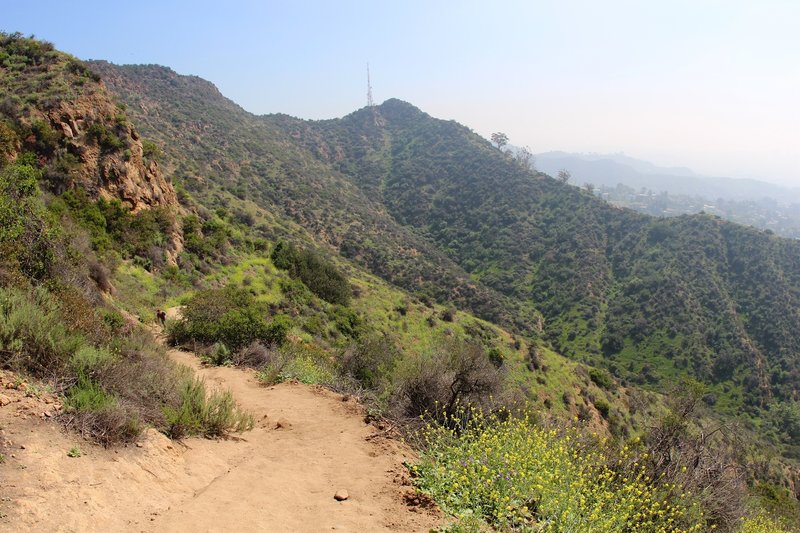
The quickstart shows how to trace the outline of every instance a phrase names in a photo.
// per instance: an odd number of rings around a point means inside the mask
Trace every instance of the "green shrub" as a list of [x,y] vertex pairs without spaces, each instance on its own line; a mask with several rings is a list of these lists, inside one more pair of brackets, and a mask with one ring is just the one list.
[[267,386],[281,382],[281,375],[283,368],[273,363],[269,364],[265,365],[256,373],[256,380],[260,383]]
[[254,425],[254,421],[252,416],[239,410],[230,392],[226,391],[221,393],[214,393],[207,398],[206,403],[205,416],[203,422],[203,431],[208,436],[221,436],[230,431],[241,432],[252,429]]
[[217,342],[211,347],[207,355],[202,359],[214,365],[220,366],[227,365],[232,363],[232,356],[230,350],[222,343]]
[[316,360],[312,357],[307,355],[300,356],[289,360],[282,369],[278,377],[278,381],[295,380],[307,384],[319,384],[330,383],[333,379],[333,374],[329,369],[325,368]]
[[93,139],[104,151],[115,151],[123,149],[125,147],[125,143],[112,131],[107,128],[103,123],[95,122],[90,125],[87,131],[87,135],[89,139]]
[[495,367],[499,368],[503,366],[504,362],[504,357],[501,351],[497,347],[492,347],[487,351],[487,355],[489,359]]
[[790,523],[800,524],[800,502],[788,488],[762,481],[755,484],[752,491],[756,498],[759,505],[765,512],[774,517],[781,517],[785,522]]
[[164,406],[164,413],[167,425],[166,434],[172,438],[181,438],[185,436],[199,433],[202,428],[206,399],[206,392],[202,381],[195,379],[190,379],[185,382],[180,392],[180,403],[176,406]]
[[275,246],[271,255],[272,260],[276,267],[288,271],[291,277],[299,279],[317,296],[331,303],[343,305],[347,305],[352,295],[352,290],[348,281],[336,268],[333,264],[311,251],[299,249],[287,242],[279,241]]
[[608,390],[614,390],[616,387],[615,381],[608,372],[602,369],[598,368],[589,368],[589,376],[592,381],[599,387]]
[[31,126],[32,132],[36,139],[36,151],[52,154],[56,147],[59,141],[60,135],[52,129],[49,123],[41,120],[33,120]]
[[354,379],[369,389],[383,389],[386,385],[386,381],[391,372],[395,360],[399,358],[399,353],[393,342],[389,338],[374,334],[360,339],[354,345],[345,350],[341,357],[341,369],[344,374]]
[[790,529],[790,526],[764,513],[758,513],[754,515],[743,519],[738,533],[791,533],[797,529]]
[[39,289],[29,292],[12,288],[0,288],[0,361],[3,365],[33,373],[38,376],[49,376],[61,374],[73,356],[86,342],[83,336],[73,332],[67,327],[59,310],[59,301],[46,289]]
[[69,215],[89,232],[93,249],[101,253],[111,250],[116,250],[125,258],[136,258],[150,269],[154,265],[161,268],[163,261],[163,248],[175,226],[174,213],[165,207],[156,207],[133,214],[127,206],[117,199],[108,200],[102,199],[92,200],[81,188],[65,192],[49,202],[49,209],[59,216]]
[[148,139],[142,139],[143,157],[146,159],[155,161],[160,162],[163,155],[163,150],[154,142]]
[[103,444],[108,445],[119,442],[131,442],[142,432],[142,425],[136,412],[127,406],[120,404],[114,396],[106,391],[102,387],[87,379],[81,378],[76,385],[71,388],[66,397],[64,403],[67,425]]
[[356,311],[349,307],[338,305],[332,305],[328,312],[329,319],[333,322],[337,330],[344,335],[353,338],[358,337],[362,321]]
[[72,356],[70,361],[71,367],[81,375],[87,375],[93,371],[99,369],[104,366],[111,363],[114,359],[113,355],[106,350],[96,348],[90,345],[86,345],[79,348]]
[[252,429],[254,423],[252,416],[241,411],[235,404],[230,392],[214,393],[207,395],[203,382],[195,377],[185,381],[180,391],[180,404],[176,406],[165,406],[164,411],[167,424],[166,433],[173,438],[181,438],[185,436],[200,433],[210,436],[219,436],[231,431],[240,432]]
[[231,350],[236,351],[255,340],[265,340],[270,343],[274,336],[279,337],[285,322],[282,318],[270,327],[265,318],[267,311],[263,305],[257,303],[253,295],[247,290],[232,286],[228,286],[220,289],[211,289],[198,292],[186,304],[181,325],[172,325],[169,330],[172,342],[183,343],[192,340],[207,344],[222,343]]
[[276,346],[282,346],[287,340],[288,333],[294,325],[291,318],[283,314],[277,314],[268,323],[264,333],[260,340],[267,344],[272,344]]
[[295,380],[309,384],[329,384],[334,382],[336,377],[333,359],[328,351],[315,344],[287,342],[281,349],[271,353],[269,360],[259,371],[258,380],[265,384],[274,383],[289,380]]
[[448,307],[441,311],[440,316],[442,321],[447,322],[453,322],[456,315],[456,310],[452,307]]
[[0,166],[6,165],[12,154],[16,152],[19,141],[18,135],[10,124],[4,120],[0,122]]
[[35,159],[31,153],[23,154],[15,164],[7,166],[0,171],[0,262],[34,280],[42,280],[48,277],[52,272],[59,232],[57,227],[52,224],[42,202],[37,180],[42,178],[42,173],[36,166]]
[[126,320],[120,313],[116,311],[108,310],[102,314],[103,323],[108,327],[112,334],[116,334],[120,333],[122,329],[126,326]]
[[112,408],[117,404],[116,399],[105,391],[98,385],[86,378],[81,378],[76,385],[70,389],[65,399],[64,405],[66,409],[79,412],[97,412]]
[[606,400],[602,399],[597,399],[593,402],[595,407],[604,419],[609,419],[610,408],[611,410],[610,404]]

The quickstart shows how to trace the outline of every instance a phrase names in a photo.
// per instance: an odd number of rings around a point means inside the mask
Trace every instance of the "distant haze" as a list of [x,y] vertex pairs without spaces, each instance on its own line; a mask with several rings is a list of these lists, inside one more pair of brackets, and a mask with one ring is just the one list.
[[800,31],[800,3],[788,1],[747,2],[702,0],[661,2],[618,1],[408,2],[207,2],[175,3],[144,1],[134,5],[92,1],[79,2],[39,1],[35,10],[23,2],[10,2],[3,6],[3,31],[34,34],[81,58],[105,59],[117,63],[155,63],[208,79],[244,108],[255,113],[283,112],[305,118],[329,118],[346,114],[366,104],[366,63],[370,61],[375,101],[401,97],[437,117],[457,120],[488,137],[493,131],[504,131],[517,146],[529,145],[533,151],[623,152],[665,166],[685,166],[706,175],[754,178],[800,186]]
[[777,205],[800,204],[800,189],[788,187],[751,179],[699,175],[686,168],[676,167],[664,168],[656,166],[649,162],[629,157],[623,154],[573,154],[562,152],[548,152],[535,155],[537,169],[555,177],[561,169],[571,172],[570,181],[575,185],[581,186],[588,183],[597,186],[615,187],[620,184],[636,189],[647,189],[657,193],[666,192],[673,195],[683,195],[691,197],[701,197],[711,202],[721,199],[739,201],[757,201],[769,198]]

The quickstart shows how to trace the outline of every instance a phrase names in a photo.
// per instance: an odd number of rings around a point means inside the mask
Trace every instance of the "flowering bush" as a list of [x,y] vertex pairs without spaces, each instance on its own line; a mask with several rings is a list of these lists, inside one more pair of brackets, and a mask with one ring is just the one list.
[[433,497],[445,511],[471,521],[476,515],[500,530],[551,532],[580,532],[591,531],[614,532],[681,532],[698,531],[706,527],[701,510],[688,494],[682,501],[667,500],[666,495],[672,487],[662,487],[649,478],[643,466],[636,462],[627,449],[614,453],[603,441],[587,442],[577,431],[546,429],[532,425],[527,417],[513,417],[506,413],[486,417],[474,410],[460,415],[469,424],[450,424],[451,429],[441,426],[429,426],[421,432],[425,445],[420,463],[412,468],[417,477],[418,488]]

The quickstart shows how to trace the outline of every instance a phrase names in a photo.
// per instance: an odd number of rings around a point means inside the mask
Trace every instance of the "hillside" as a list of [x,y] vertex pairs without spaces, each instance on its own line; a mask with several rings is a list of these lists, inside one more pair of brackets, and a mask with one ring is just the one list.
[[[98,62],[92,65],[127,104],[149,136],[157,137],[172,154],[170,166],[188,190],[211,199],[223,187],[265,211],[309,229],[313,236],[385,279],[420,294],[447,301],[535,337],[542,333],[556,350],[578,360],[603,365],[624,380],[659,389],[681,375],[695,376],[711,385],[718,408],[732,414],[744,411],[756,416],[774,400],[794,400],[798,365],[798,245],[703,214],[660,220],[618,209],[542,174],[532,174],[459,123],[437,120],[397,99],[334,121],[307,122],[282,115],[253,117],[225,99],[208,83],[154,66],[123,67]],[[193,177],[202,168],[203,181]]]
[[[167,68],[154,66],[116,67],[107,63],[93,62],[92,67],[128,106],[146,135],[158,141],[164,150],[167,169],[189,191],[208,206],[224,206],[230,202],[252,204],[267,220],[258,220],[257,229],[264,237],[274,238],[288,235],[322,244],[345,255],[380,276],[417,293],[444,302],[453,302],[486,318],[502,324],[517,324],[530,329],[532,310],[472,280],[467,273],[426,239],[393,220],[380,203],[376,203],[344,174],[318,160],[297,144],[291,133],[282,131],[275,123],[249,114],[221,95],[210,83],[195,77],[179,76]],[[239,208],[238,217],[250,220]]]
[[[0,59],[4,67],[0,72],[0,85],[3,89],[3,102],[0,114],[0,161],[14,162],[25,151],[35,152],[43,172],[43,185],[47,190],[58,193],[78,189],[86,192],[91,199],[118,200],[132,213],[155,207],[174,209],[178,204],[173,186],[162,174],[157,163],[126,115],[124,105],[118,103],[100,82],[98,76],[76,59],[54,50],[51,44],[4,36]],[[178,234],[173,231],[168,253],[172,260],[180,252],[181,244]]]
[[[345,427],[342,437],[358,468],[384,464],[364,428],[378,427],[380,438],[403,431],[418,447],[419,457],[409,468],[410,482],[457,520],[457,528],[515,530],[550,524],[555,530],[672,531],[711,528],[750,532],[763,507],[792,521],[800,479],[795,463],[800,413],[796,401],[797,244],[706,216],[655,219],[615,207],[531,169],[455,122],[438,120],[398,99],[332,121],[304,121],[284,115],[253,116],[226,99],[208,82],[155,66],[120,67],[96,61],[90,67],[41,41],[2,33],[0,51],[3,149],[0,165],[0,361],[14,400],[37,409],[40,401],[57,401],[49,415],[75,434],[109,447],[160,440],[160,460],[176,455],[159,433],[192,446],[194,435],[216,439],[229,471],[156,521],[165,527],[215,507],[227,494],[277,471],[247,443],[275,452],[292,437],[263,431],[263,411],[294,409],[312,425],[316,413]],[[295,433],[299,464],[332,466],[326,442],[338,428],[320,422]],[[321,385],[361,404],[363,422],[338,416],[340,409],[291,392],[285,381]],[[16,431],[54,431],[51,421],[24,428],[3,396],[1,425]],[[411,492],[404,504],[382,492],[371,497],[385,510],[427,501]],[[0,442],[0,468],[24,467],[8,439]],[[244,517],[267,504],[255,493],[231,517]],[[321,491],[313,469],[296,478],[310,495]],[[328,525],[330,498],[323,498],[314,518]],[[173,350],[166,350],[152,334],[163,325]],[[27,502],[36,489],[11,495],[14,502]]]
[[779,374],[797,369],[797,292],[799,244],[703,215],[664,220],[651,218],[614,208],[588,194],[541,175],[530,174],[486,142],[456,123],[436,120],[405,103],[390,100],[376,110],[381,118],[383,139],[380,153],[371,142],[353,143],[353,139],[369,139],[369,111],[363,110],[343,119],[296,126],[302,143],[321,154],[342,153],[337,169],[382,155],[384,164],[381,170],[359,169],[358,182],[383,192],[383,203],[398,222],[428,237],[479,281],[504,294],[531,302],[544,314],[546,336],[561,353],[609,366],[619,376],[644,384],[687,372],[708,382],[721,384],[732,383],[745,392],[728,396],[730,412],[767,405],[774,398],[795,399],[796,378]]

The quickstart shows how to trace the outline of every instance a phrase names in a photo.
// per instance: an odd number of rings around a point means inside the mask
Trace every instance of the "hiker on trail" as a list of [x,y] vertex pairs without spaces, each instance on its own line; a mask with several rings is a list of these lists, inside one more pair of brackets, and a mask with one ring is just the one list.
[[162,309],[157,309],[156,315],[157,317],[158,322],[163,326],[165,325],[166,316],[166,312],[161,310]]

